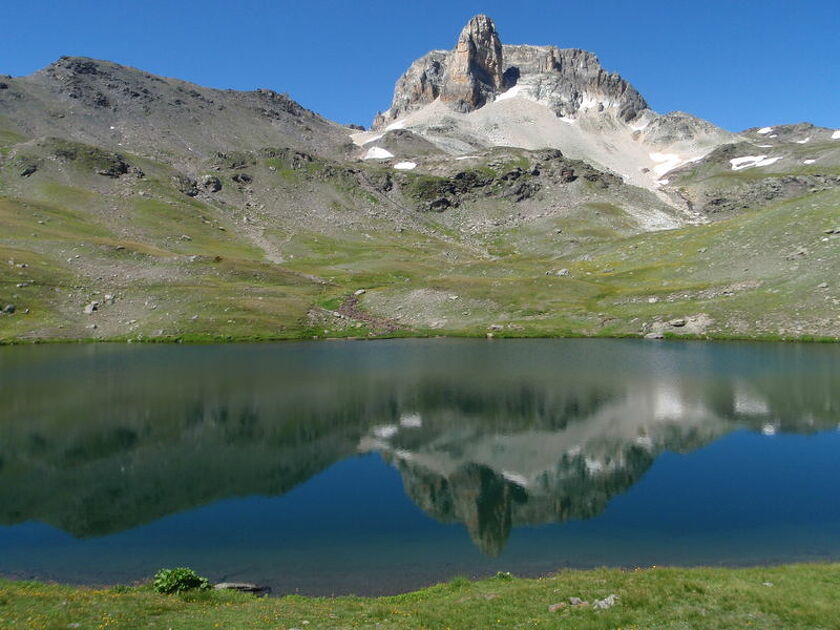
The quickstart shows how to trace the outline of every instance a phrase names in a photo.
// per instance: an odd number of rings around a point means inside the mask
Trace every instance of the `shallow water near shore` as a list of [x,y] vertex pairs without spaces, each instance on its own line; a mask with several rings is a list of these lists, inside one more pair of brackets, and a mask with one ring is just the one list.
[[200,346],[137,346],[121,345],[0,347],[0,575],[93,584],[127,583],[148,578],[160,567],[190,566],[214,580],[252,581],[271,586],[274,592],[383,594],[409,590],[460,575],[481,576],[501,570],[531,576],[566,567],[776,563],[840,559],[840,345],[625,341],[621,340],[454,340],[450,339]]

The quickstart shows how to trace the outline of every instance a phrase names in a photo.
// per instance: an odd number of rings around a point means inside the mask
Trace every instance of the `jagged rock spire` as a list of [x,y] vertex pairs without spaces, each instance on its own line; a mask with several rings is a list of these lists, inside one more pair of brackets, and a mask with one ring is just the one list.
[[503,48],[493,20],[485,15],[477,15],[471,19],[462,31],[450,61],[440,96],[441,100],[453,104],[459,111],[471,111],[485,104],[490,96],[503,89]]

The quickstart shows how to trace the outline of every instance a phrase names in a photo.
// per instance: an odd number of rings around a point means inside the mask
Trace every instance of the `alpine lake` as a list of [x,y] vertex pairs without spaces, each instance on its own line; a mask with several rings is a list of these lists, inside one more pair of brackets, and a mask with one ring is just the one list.
[[273,593],[389,595],[459,576],[487,576],[502,570],[530,577],[569,567],[679,565],[748,565],[840,560],[840,344],[819,344],[566,339],[558,340],[411,339],[352,342],[204,345],[53,345],[0,348],[0,576],[100,585],[145,581],[161,567],[189,566],[214,581],[247,581],[269,586]]

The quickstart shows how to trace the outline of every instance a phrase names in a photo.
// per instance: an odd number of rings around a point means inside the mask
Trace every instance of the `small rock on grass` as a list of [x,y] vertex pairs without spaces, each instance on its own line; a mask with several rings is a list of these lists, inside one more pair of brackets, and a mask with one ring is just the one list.
[[618,596],[615,594],[609,594],[606,598],[599,600],[595,600],[593,603],[593,609],[608,609],[614,606],[618,603]]
[[565,602],[560,602],[558,603],[552,604],[548,606],[548,611],[551,613],[555,613],[567,607],[568,604]]
[[219,590],[233,590],[257,594],[261,594],[266,592],[270,589],[253,583],[224,582],[214,585],[214,589]]

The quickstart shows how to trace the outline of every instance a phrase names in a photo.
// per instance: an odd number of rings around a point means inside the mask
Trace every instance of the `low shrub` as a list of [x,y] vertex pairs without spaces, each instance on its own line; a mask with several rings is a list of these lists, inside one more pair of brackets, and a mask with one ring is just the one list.
[[210,589],[209,581],[205,578],[198,575],[194,570],[187,568],[175,568],[171,569],[161,569],[155,575],[153,585],[154,589],[159,593],[170,594],[181,593],[193,590],[206,590]]

